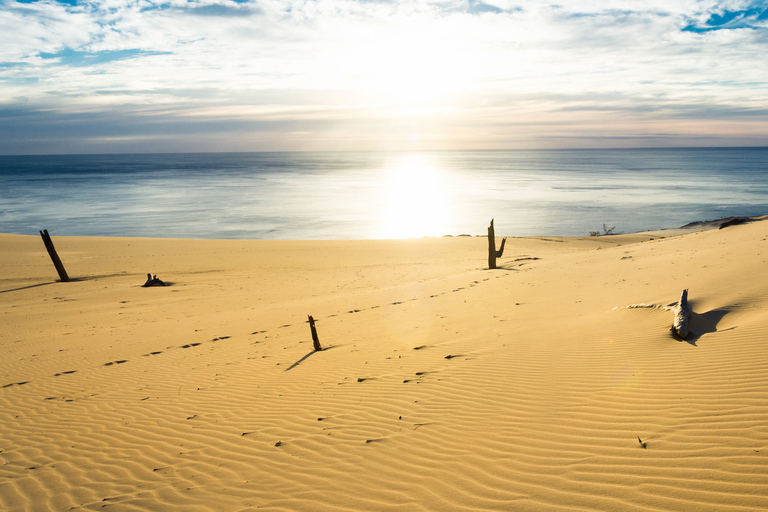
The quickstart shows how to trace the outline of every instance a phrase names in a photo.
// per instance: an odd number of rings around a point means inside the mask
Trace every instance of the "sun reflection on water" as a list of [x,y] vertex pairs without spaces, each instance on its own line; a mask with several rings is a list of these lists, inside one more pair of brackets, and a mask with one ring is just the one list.
[[440,236],[447,233],[448,228],[451,224],[451,198],[449,178],[446,173],[435,168],[425,156],[413,156],[401,161],[389,168],[386,172],[382,193],[385,206],[382,213],[380,236],[384,238],[406,238],[426,236]]

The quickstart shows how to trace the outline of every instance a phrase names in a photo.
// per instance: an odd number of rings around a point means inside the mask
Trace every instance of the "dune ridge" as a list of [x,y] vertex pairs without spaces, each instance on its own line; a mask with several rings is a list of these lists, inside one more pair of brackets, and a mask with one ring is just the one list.
[[[0,508],[11,510],[339,510],[762,510],[768,508],[768,283],[762,271],[768,252],[768,223],[765,219],[723,229],[668,236],[659,233],[580,238],[510,238],[498,270],[484,270],[486,239],[464,238],[379,241],[231,241],[53,237],[73,283],[55,283],[55,271],[38,237],[0,234],[0,387]],[[670,336],[671,313],[660,309],[626,309],[631,303],[671,304],[685,287],[690,290],[692,336],[682,342]],[[324,351],[313,352],[306,315],[313,314]],[[166,288],[141,288],[148,271],[172,285]]]

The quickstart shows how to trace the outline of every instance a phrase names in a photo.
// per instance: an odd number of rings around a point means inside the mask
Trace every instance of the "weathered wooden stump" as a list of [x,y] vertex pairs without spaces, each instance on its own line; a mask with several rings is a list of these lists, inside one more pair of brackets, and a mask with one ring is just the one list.
[[162,280],[158,279],[156,275],[154,276],[148,273],[147,276],[147,280],[144,285],[141,286],[143,287],[164,286],[162,287],[168,286]]
[[500,249],[497,252],[495,244],[495,237],[494,220],[492,219],[488,228],[488,263],[489,269],[496,269],[496,259],[502,256],[506,240],[506,238],[503,238]]
[[309,314],[308,319],[310,326],[313,343],[314,349],[316,351],[321,351],[323,350],[320,344],[317,333],[315,325],[315,321],[311,315]]
[[673,309],[674,318],[672,328],[673,333],[683,339],[687,337],[689,333],[688,323],[691,311],[687,300],[688,289],[683,289],[680,299],[677,304]]
[[39,232],[42,238],[46,248],[59,275],[61,282],[71,282],[56,251],[54,247],[53,243],[47,230],[44,230]]

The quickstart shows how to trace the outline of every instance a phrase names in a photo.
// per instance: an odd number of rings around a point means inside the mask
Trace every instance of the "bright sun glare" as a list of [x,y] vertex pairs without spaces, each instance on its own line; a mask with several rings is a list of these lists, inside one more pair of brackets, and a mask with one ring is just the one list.
[[468,77],[459,70],[458,62],[462,54],[454,33],[414,22],[401,28],[383,32],[377,31],[360,35],[345,53],[344,61],[346,68],[352,63],[356,72],[355,79],[350,82],[355,87],[370,94],[372,100],[392,108],[407,109],[422,109],[440,105],[462,88]]
[[451,223],[450,217],[451,213],[447,176],[430,165],[427,159],[414,157],[398,164],[387,171],[383,191],[385,208],[381,222],[381,237],[386,238],[405,238],[427,236],[440,236],[446,234],[445,230]]

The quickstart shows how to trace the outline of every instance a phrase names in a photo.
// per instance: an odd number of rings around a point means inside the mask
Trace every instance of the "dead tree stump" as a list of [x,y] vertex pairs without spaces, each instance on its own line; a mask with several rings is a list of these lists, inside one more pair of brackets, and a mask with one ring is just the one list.
[[688,289],[683,289],[680,299],[677,304],[673,309],[674,318],[672,328],[673,333],[683,339],[687,337],[689,333],[688,323],[691,311],[687,300]]
[[308,319],[311,331],[314,349],[316,351],[321,351],[323,350],[320,344],[315,326],[315,322],[312,316],[309,314]]
[[503,253],[506,238],[503,238],[500,249],[497,252],[495,245],[495,237],[494,220],[492,219],[488,228],[488,265],[489,269],[496,269],[496,259],[501,257]]
[[152,275],[148,273],[147,276],[147,281],[142,286],[142,287],[146,287],[161,286],[163,287],[168,286],[162,280],[158,279],[156,275],[152,276]]
[[47,230],[44,230],[39,232],[42,238],[46,248],[59,275],[61,282],[71,282],[58,255],[54,247],[53,243]]

